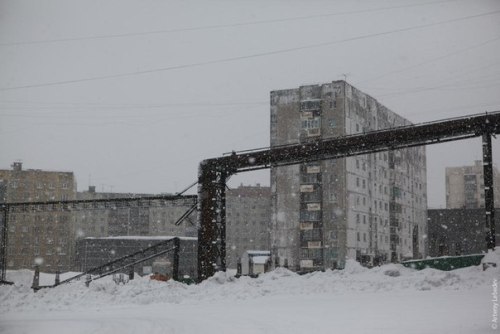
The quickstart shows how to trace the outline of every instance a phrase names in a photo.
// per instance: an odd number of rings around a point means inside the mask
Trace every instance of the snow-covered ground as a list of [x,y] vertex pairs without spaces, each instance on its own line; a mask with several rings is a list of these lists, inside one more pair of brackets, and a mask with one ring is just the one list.
[[[301,276],[281,268],[255,279],[244,277],[238,279],[222,273],[198,285],[189,286],[175,282],[159,282],[140,277],[124,285],[117,285],[110,279],[93,281],[88,289],[81,281],[33,293],[31,289],[32,271],[10,271],[8,278],[17,282],[14,286],[0,286],[0,333],[25,333],[149,333],[368,333],[406,333],[493,333],[492,325],[495,289],[494,282],[499,279],[500,271],[498,267],[483,271],[481,267],[472,267],[446,272],[430,269],[416,271],[397,265],[387,265],[369,270],[354,262],[349,262],[345,270],[320,272]],[[50,284],[53,277],[45,275],[41,277],[41,284]],[[495,262],[500,257],[498,252],[491,256]]]

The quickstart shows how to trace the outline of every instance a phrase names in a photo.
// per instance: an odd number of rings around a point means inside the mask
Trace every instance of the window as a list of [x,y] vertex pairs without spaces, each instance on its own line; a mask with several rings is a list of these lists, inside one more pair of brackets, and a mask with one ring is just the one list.
[[362,180],[363,188],[364,190],[366,187],[366,180],[364,179]]
[[361,233],[357,232],[357,241],[360,241],[360,234]]
[[360,222],[360,214],[358,214],[360,213],[356,214],[356,223],[359,224]]
[[356,178],[356,186],[359,187],[360,185],[359,178]]
[[321,219],[321,211],[313,211],[303,210],[302,212],[301,210],[300,216],[301,220],[306,221],[317,221]]
[[320,128],[320,117],[313,117],[315,118],[302,119],[302,129],[313,129]]
[[363,241],[366,242],[366,233],[363,233]]
[[321,101],[319,100],[312,100],[308,101],[302,101],[300,105],[300,109],[303,110],[315,110],[320,109],[321,103]]
[[363,197],[363,205],[366,206],[366,199],[367,198]]
[[356,159],[356,167],[358,170],[360,166],[359,162],[360,161]]

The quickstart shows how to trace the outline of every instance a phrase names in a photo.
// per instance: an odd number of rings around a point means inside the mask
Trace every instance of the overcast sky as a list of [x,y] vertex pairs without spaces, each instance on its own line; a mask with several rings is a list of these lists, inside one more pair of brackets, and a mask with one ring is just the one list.
[[[0,169],[8,169],[14,160],[22,160],[25,168],[74,171],[80,191],[92,184],[100,191],[156,193],[179,191],[197,179],[198,162],[230,151],[269,146],[269,91],[345,79],[395,112],[416,123],[500,110],[500,0],[346,1],[306,0],[194,1],[0,0]],[[478,140],[428,146],[428,193],[430,207],[444,206],[444,167],[466,165],[481,157],[481,146]],[[269,184],[268,171],[234,176],[231,184]],[[500,164],[500,139],[495,139],[493,148],[495,164]]]

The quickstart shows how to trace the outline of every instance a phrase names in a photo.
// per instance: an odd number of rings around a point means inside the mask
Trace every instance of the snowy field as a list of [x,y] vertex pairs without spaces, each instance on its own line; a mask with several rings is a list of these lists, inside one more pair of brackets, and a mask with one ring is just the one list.
[[[0,286],[0,332],[12,334],[29,333],[121,333],[298,333],[403,333],[407,334],[436,333],[498,333],[498,329],[493,329],[494,297],[499,292],[493,287],[500,274],[499,268],[490,268],[485,271],[479,266],[444,272],[432,269],[416,271],[397,265],[387,265],[373,269],[367,269],[354,262],[349,262],[345,270],[320,272],[301,276],[282,268],[253,279],[245,277],[238,279],[221,273],[199,285],[188,286],[177,282],[159,282],[140,277],[124,285],[116,285],[111,278],[93,281],[88,289],[81,281],[33,293],[30,287],[33,273],[29,271],[9,271],[8,278],[17,282],[15,286]],[[52,283],[52,275],[43,275],[40,284]],[[489,256],[499,259],[498,252]]]

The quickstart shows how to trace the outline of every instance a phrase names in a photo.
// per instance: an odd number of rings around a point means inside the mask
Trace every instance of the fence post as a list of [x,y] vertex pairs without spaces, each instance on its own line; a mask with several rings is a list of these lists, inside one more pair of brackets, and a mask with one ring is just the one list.
[[173,264],[172,278],[176,281],[179,281],[179,269],[180,249],[180,239],[177,237],[173,239],[174,245]]
[[241,258],[238,258],[237,265],[237,275],[235,276],[240,277],[242,274],[242,267]]
[[54,286],[58,286],[60,283],[60,272],[58,271],[56,271],[55,278],[55,282]]
[[35,269],[33,281],[32,288],[35,292],[36,291],[39,289],[39,279],[40,273],[38,264],[37,266],[36,264]]
[[90,274],[87,274],[86,277],[85,283],[86,287],[89,287],[90,283],[92,279]]
[[129,280],[133,280],[134,278],[134,266],[130,266],[129,269]]

